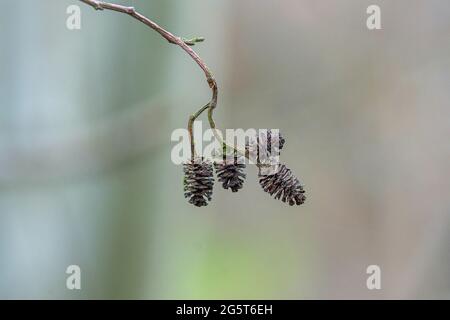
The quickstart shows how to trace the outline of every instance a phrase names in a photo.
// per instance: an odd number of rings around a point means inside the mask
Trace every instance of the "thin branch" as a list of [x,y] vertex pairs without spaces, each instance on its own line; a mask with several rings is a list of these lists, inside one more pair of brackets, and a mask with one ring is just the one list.
[[189,48],[199,42],[203,42],[204,38],[200,37],[189,39],[180,38],[174,35],[143,15],[136,11],[134,7],[129,7],[102,1],[94,0],[78,0],[98,10],[110,10],[126,14],[145,24],[146,25],[157,32],[170,43],[180,46],[199,66],[203,71],[206,77],[208,84],[212,91],[212,97],[209,103],[200,109],[189,117],[188,126],[191,148],[191,156],[195,157],[195,151],[193,131],[193,122],[208,108],[208,121],[215,137],[221,144],[235,151],[239,154],[245,156],[245,151],[239,150],[232,146],[226,145],[226,144],[217,132],[216,126],[213,117],[213,110],[217,107],[218,91],[218,87],[216,81],[208,67],[195,51]]
[[[210,108],[210,104],[208,103],[197,111],[197,112],[189,117],[188,126],[188,130],[190,138],[191,137],[193,137],[193,126],[195,119],[197,119],[206,109]],[[191,141],[191,159],[193,160],[195,156],[195,143],[193,139]]]
[[194,45],[195,43],[204,41],[204,38],[183,39],[174,35],[143,15],[136,11],[134,7],[129,7],[97,0],[78,0],[92,7],[97,10],[110,10],[126,14],[143,23],[157,32],[170,43],[177,45],[183,49],[198,65],[203,71],[206,77],[207,82],[212,91],[212,97],[209,103],[195,114],[191,115],[188,126],[191,142],[191,149],[194,150],[194,142],[192,130],[192,124],[199,115],[206,109],[212,110],[217,106],[218,90],[218,86],[210,70],[204,62],[199,56],[190,46]]

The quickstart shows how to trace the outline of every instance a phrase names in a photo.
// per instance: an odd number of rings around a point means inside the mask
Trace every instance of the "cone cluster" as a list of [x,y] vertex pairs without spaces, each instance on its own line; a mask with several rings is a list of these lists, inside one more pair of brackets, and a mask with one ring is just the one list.
[[[270,130],[264,133],[260,133],[249,140],[246,145],[246,156],[249,157],[253,156],[257,161],[257,165],[259,169],[259,182],[264,191],[268,193],[275,198],[289,204],[290,206],[303,204],[306,198],[304,189],[299,180],[286,165],[274,161],[275,156],[279,154],[285,143],[285,139],[280,135],[278,135],[278,141],[274,139],[274,133]],[[246,176],[244,171],[246,167],[242,157],[234,155],[230,157],[225,156],[227,150],[224,150],[224,158],[213,163],[200,157],[195,157],[183,165],[184,175],[184,195],[188,202],[198,207],[206,206],[212,199],[214,180],[214,168],[218,180],[224,189],[230,190],[234,193],[242,189]]]

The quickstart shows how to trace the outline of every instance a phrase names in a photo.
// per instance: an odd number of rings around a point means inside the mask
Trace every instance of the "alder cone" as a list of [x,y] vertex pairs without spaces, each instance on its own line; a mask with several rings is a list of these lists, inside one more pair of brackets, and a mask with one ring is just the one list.
[[237,157],[233,159],[227,159],[220,162],[215,162],[214,165],[218,179],[218,180],[222,185],[224,189],[231,189],[232,192],[236,192],[241,189],[242,189],[244,181],[247,175],[243,172],[246,166],[242,161],[237,161]]
[[291,206],[296,205],[300,205],[304,203],[306,199],[305,192],[300,182],[294,175],[292,171],[283,164],[281,164],[278,168],[277,172],[273,174],[267,175],[260,175],[260,180],[259,182],[265,192],[269,193],[272,197],[273,194],[275,199],[281,199],[281,201],[286,202]]
[[205,161],[199,156],[188,162],[183,164],[184,178],[184,195],[188,200],[188,202],[198,207],[207,206],[212,197],[214,181],[213,172],[213,167],[211,162]]
[[275,156],[279,155],[285,143],[285,140],[281,133],[273,133],[270,129],[266,131],[260,131],[254,136],[249,137],[246,143],[245,149],[247,156],[258,164],[266,162],[273,159]]
[[[270,151],[271,151],[272,139],[272,131],[269,129],[267,132],[267,150]],[[285,139],[284,138],[281,134],[282,133],[278,133],[278,151],[282,150],[285,143]]]

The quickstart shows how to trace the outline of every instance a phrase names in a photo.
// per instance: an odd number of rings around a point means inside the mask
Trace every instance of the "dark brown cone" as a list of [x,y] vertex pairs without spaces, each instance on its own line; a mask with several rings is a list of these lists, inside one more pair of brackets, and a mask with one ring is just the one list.
[[265,191],[271,195],[275,195],[274,198],[276,199],[280,199],[284,202],[288,202],[290,206],[303,204],[306,199],[304,194],[305,192],[298,179],[293,175],[292,171],[283,164],[278,167],[277,173],[270,175],[260,175],[260,184]]
[[[272,130],[268,129],[265,134],[263,130],[263,132],[258,132],[256,136],[248,137],[250,138],[246,141],[245,148],[246,156],[249,157],[258,163],[262,163],[270,157],[279,155],[285,143],[285,140],[281,133],[278,133],[278,142],[272,146]],[[273,138],[276,139],[276,136]]]
[[218,163],[214,163],[214,165],[218,179],[218,180],[222,185],[225,190],[230,188],[232,192],[236,192],[243,187],[244,179],[246,178],[246,174],[242,172],[246,166],[244,163],[239,163],[234,159],[228,159]]
[[[272,133],[270,129],[268,130],[267,131],[267,144],[269,153],[271,151],[271,147],[272,139],[271,137]],[[278,140],[278,150],[282,150],[284,145],[285,141],[284,137],[283,137],[280,132],[278,135],[279,142]]]
[[184,164],[183,163],[184,179],[184,196],[189,199],[188,202],[198,207],[206,206],[211,199],[213,191],[214,178],[213,177],[213,167],[210,161],[204,161],[198,157]]

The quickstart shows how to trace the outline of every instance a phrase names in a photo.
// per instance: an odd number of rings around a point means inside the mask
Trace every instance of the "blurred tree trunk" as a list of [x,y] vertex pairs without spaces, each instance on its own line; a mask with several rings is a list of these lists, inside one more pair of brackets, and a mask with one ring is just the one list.
[[[162,108],[162,104],[153,107],[149,102],[164,100],[163,91],[170,50],[175,50],[151,30],[123,15],[111,12],[98,12],[78,2],[82,12],[82,30],[69,31],[66,27],[66,9],[73,1],[22,1],[6,2],[0,18],[2,44],[0,68],[1,118],[0,158],[10,164],[6,179],[0,180],[0,233],[1,287],[0,298],[123,298],[154,297],[151,278],[157,262],[154,258],[154,216],[158,212],[160,195],[158,184],[162,177],[160,147],[144,148],[135,145],[146,140],[167,138],[158,133],[158,127],[148,127],[144,137],[133,136],[132,120],[143,114],[147,115],[150,108]],[[167,22],[170,6],[160,1],[134,3],[143,12],[162,22]],[[59,146],[50,150],[60,151],[62,140],[67,151],[74,153],[75,158],[57,162],[58,168],[48,168],[44,146]],[[82,291],[66,290],[66,267],[72,264],[80,265],[82,273]],[[103,133],[98,146],[89,146],[93,153],[86,153],[83,144],[70,144],[79,141],[78,134],[87,135],[83,141],[97,141],[90,134],[100,128]],[[158,125],[164,126],[168,112],[155,109]],[[29,157],[19,158],[23,155],[38,155],[42,165]],[[7,150],[12,150],[18,161],[12,162]],[[21,166],[21,161],[25,164],[29,162],[37,167]],[[28,172],[26,176],[20,174],[24,169]]]

